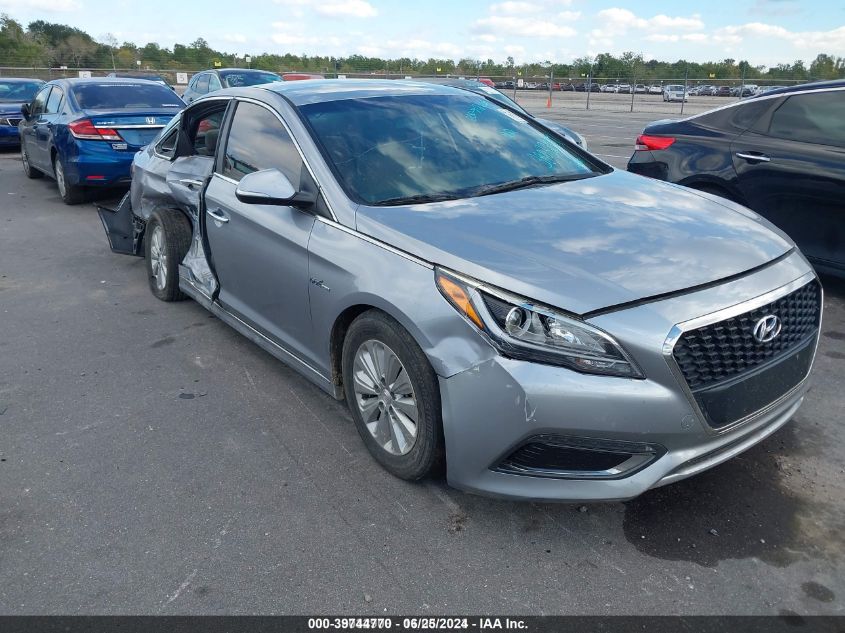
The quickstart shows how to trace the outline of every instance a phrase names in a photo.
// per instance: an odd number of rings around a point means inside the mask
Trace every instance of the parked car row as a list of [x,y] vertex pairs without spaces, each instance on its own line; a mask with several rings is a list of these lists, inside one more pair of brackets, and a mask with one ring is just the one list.
[[[372,457],[394,476],[413,481],[444,470],[449,484],[475,492],[519,499],[618,500],[697,474],[745,450],[787,423],[804,398],[818,340],[822,309],[821,288],[815,273],[788,237],[745,207],[615,169],[486,86],[381,80],[277,82],[225,88],[184,103],[168,88],[142,79],[54,80],[38,89],[20,125],[22,161],[28,176],[54,176],[66,201],[75,201],[70,187],[128,181],[131,189],[116,209],[98,210],[113,252],[143,257],[150,291],[163,302],[190,298],[349,407],[354,424]],[[664,150],[676,142],[657,132]]]

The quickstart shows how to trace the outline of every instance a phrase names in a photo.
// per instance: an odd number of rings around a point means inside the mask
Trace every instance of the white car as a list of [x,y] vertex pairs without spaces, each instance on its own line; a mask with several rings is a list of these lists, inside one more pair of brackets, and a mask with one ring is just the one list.
[[661,86],[657,85],[653,85],[648,87],[648,94],[662,94],[663,90]]
[[663,90],[663,101],[667,102],[680,101],[687,101],[688,99],[683,85],[666,85]]

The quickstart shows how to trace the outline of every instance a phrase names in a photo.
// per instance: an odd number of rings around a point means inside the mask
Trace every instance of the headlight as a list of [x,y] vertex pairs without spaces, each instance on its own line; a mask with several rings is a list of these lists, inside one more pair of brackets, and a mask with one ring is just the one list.
[[535,304],[528,300],[482,284],[462,276],[437,268],[435,272],[437,287],[454,308],[483,332],[500,353],[508,357],[565,367],[584,373],[634,378],[644,377],[634,362],[614,339],[601,330],[551,308]]

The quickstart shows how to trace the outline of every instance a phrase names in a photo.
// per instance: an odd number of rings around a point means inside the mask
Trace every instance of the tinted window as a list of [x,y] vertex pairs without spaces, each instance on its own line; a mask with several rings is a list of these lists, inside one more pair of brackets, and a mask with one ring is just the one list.
[[181,107],[185,105],[173,91],[163,86],[150,84],[112,83],[86,83],[77,85],[71,88],[71,92],[80,108],[85,109],[116,109],[139,108]]
[[773,113],[768,134],[774,137],[812,143],[845,147],[845,91],[831,91],[791,96]]
[[59,108],[63,97],[64,96],[62,90],[57,87],[54,87],[47,102],[45,112],[47,114],[55,114],[59,112]]
[[478,95],[466,93],[462,95],[414,95],[338,100],[301,106],[325,151],[325,157],[333,166],[347,192],[354,199],[373,204],[414,196],[438,196],[461,197],[481,194],[488,186],[514,182],[526,178],[577,178],[591,176],[594,172],[585,160],[572,153],[564,142],[520,116]]
[[0,102],[17,102],[22,103],[31,101],[38,90],[43,84],[40,82],[12,82],[0,80]]
[[266,108],[254,104],[242,102],[238,104],[229,133],[223,164],[223,175],[239,181],[247,173],[270,168],[276,168],[286,175],[294,186],[298,186],[300,182],[302,164],[300,156],[290,137],[277,117]]
[[196,83],[194,89],[197,93],[203,94],[207,93],[209,89],[209,74],[204,74],[199,77]]
[[233,72],[222,74],[223,79],[227,87],[237,87],[258,85],[280,81],[282,80],[277,74],[266,72],[244,71],[242,72]]
[[45,107],[50,90],[52,86],[47,86],[37,94],[35,98],[31,107],[31,115],[38,115],[44,112]]

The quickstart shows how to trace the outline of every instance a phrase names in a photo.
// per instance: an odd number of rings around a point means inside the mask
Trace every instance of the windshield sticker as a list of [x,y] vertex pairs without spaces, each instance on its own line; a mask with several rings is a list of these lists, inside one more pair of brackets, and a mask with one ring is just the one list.
[[533,151],[528,154],[530,156],[550,169],[555,168],[558,164],[558,159],[566,156],[564,150],[557,144],[548,139],[543,139],[536,143]]
[[500,134],[508,138],[515,138],[516,136],[516,131],[510,128],[503,128],[501,129],[500,130]]

